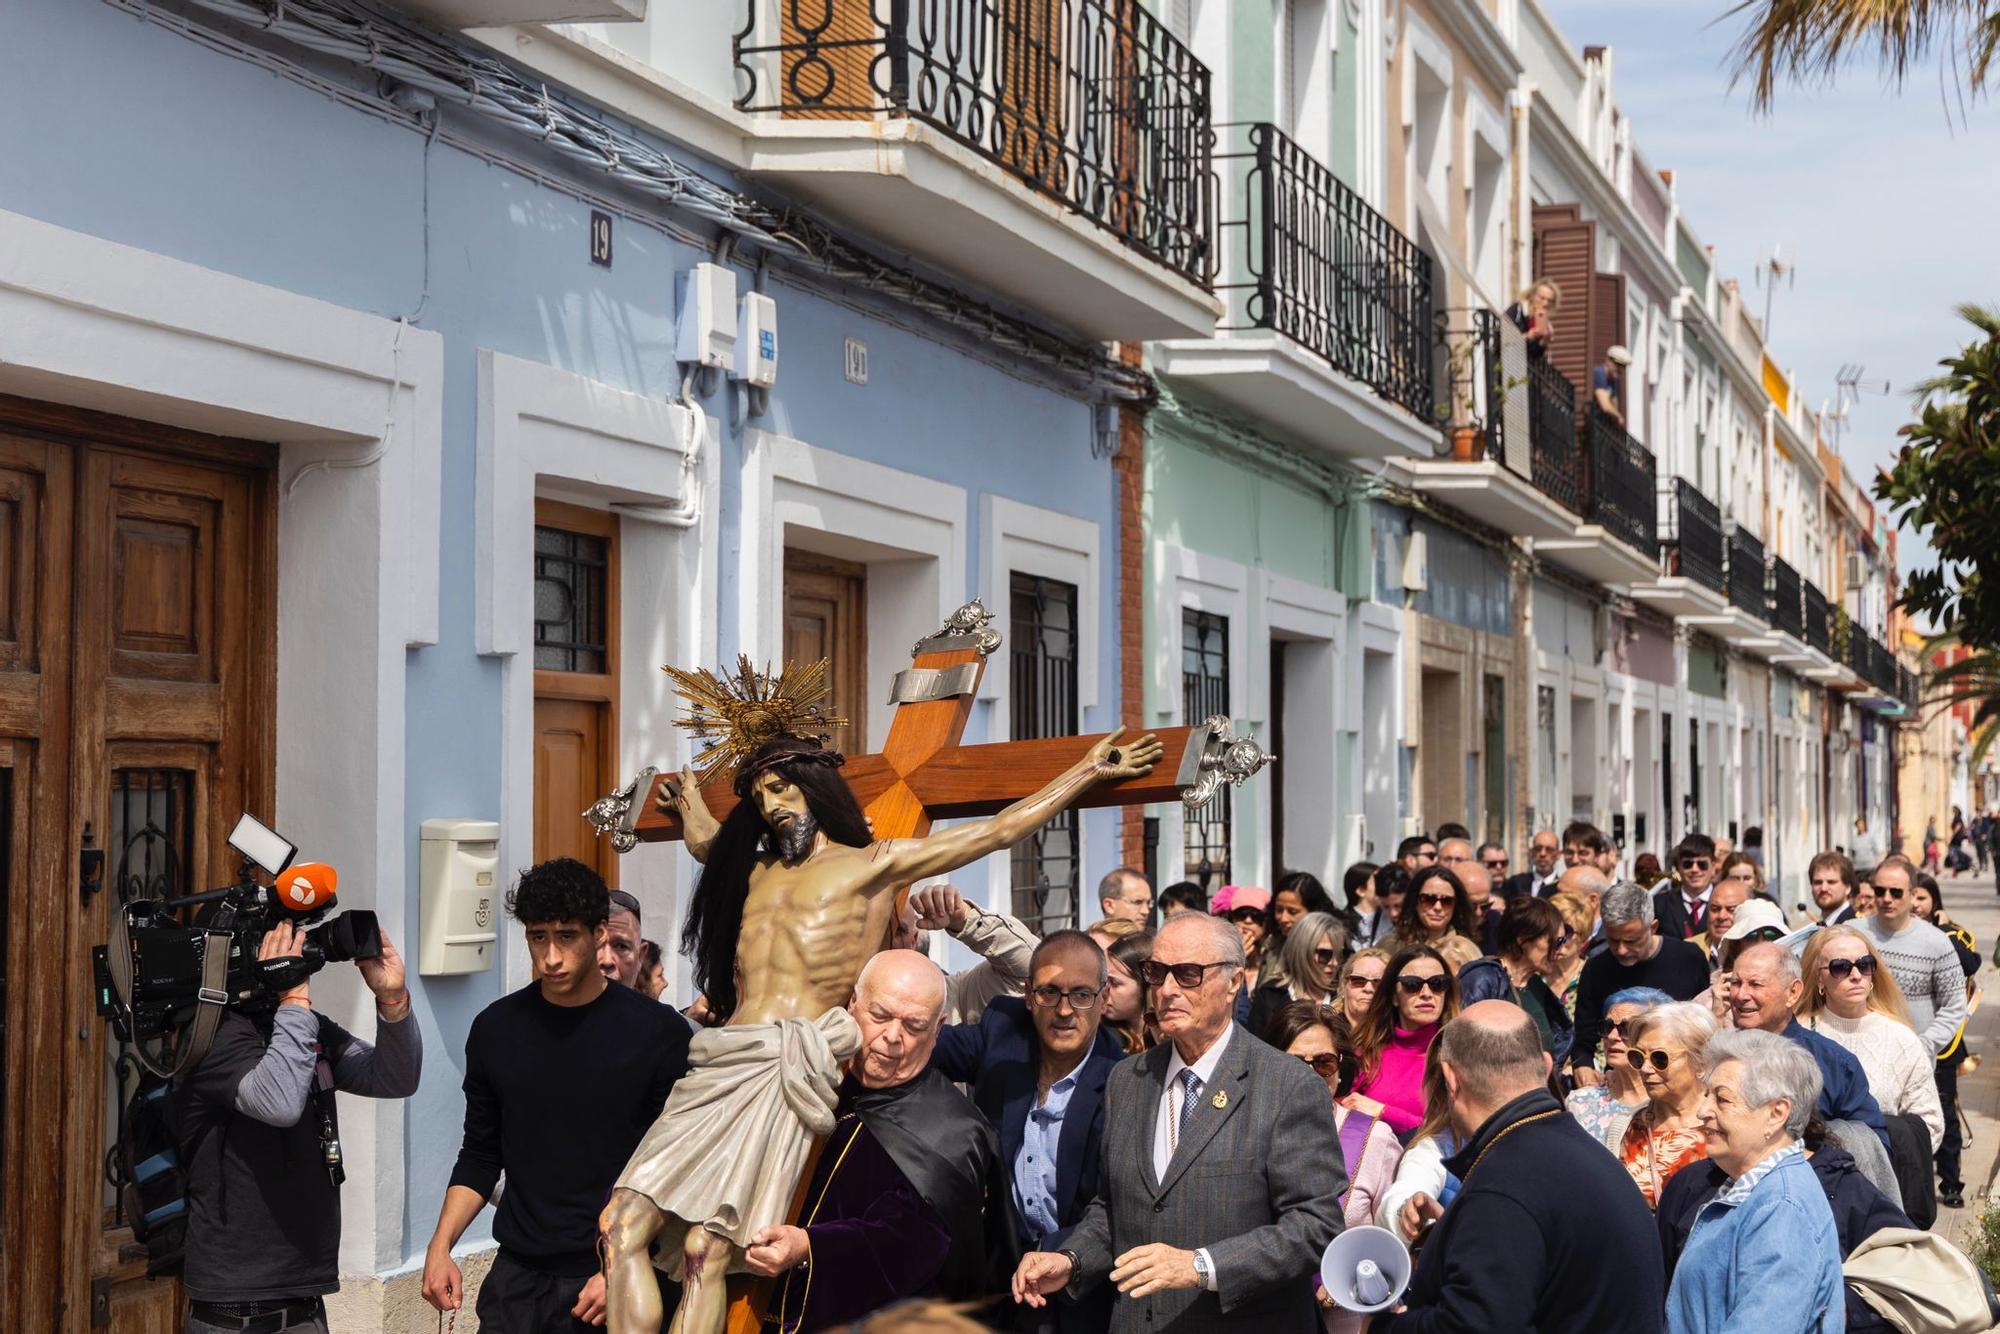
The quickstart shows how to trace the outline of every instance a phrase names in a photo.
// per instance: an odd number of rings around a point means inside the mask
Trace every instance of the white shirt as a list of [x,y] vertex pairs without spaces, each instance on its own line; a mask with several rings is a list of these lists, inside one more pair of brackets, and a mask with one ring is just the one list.
[[[1166,1072],[1165,1085],[1158,1110],[1153,1156],[1156,1181],[1164,1180],[1172,1158],[1177,1136],[1174,1131],[1181,1109],[1183,1094],[1181,1071],[1192,1068],[1200,1083],[1199,1099],[1206,1100],[1213,1096],[1215,1071],[1236,1030],[1233,1021],[1207,1050],[1191,1066],[1183,1060],[1177,1047],[1173,1049]],[[1217,1276],[1206,1248],[1200,1248],[1196,1251],[1202,1258],[1202,1268],[1207,1271],[1206,1289],[1216,1290]]]

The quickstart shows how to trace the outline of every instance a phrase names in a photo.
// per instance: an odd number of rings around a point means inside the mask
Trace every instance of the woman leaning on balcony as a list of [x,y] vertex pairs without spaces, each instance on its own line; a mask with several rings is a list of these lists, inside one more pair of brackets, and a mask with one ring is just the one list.
[[1561,288],[1553,281],[1542,277],[1522,291],[1506,312],[1507,318],[1512,321],[1524,337],[1530,358],[1540,358],[1545,354],[1554,331],[1553,317],[1561,302]]

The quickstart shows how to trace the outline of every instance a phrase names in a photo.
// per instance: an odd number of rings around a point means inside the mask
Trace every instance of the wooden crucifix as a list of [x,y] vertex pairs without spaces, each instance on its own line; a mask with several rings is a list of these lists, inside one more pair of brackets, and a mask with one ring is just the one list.
[[[1032,794],[1063,773],[1105,733],[964,746],[960,744],[984,670],[985,660],[1002,642],[999,634],[985,626],[990,616],[976,600],[949,617],[943,630],[914,646],[912,668],[897,675],[890,702],[896,708],[883,749],[875,754],[849,756],[841,773],[870,820],[874,836],[881,840],[924,837],[935,820],[991,815]],[[1165,752],[1151,775],[1098,785],[1075,803],[1076,808],[1140,805],[1179,800],[1192,809],[1205,803],[1225,781],[1239,784],[1272,759],[1252,740],[1233,738],[1227,718],[1213,717],[1195,725],[1156,730]],[[628,786],[595,805],[585,816],[623,852],[641,842],[678,841],[683,829],[664,796],[672,776],[647,768]],[[708,808],[720,821],[738,802],[728,773],[718,773],[701,786]]]
[[[990,615],[975,600],[948,619],[942,631],[916,644],[912,668],[898,675],[890,700],[896,711],[882,752],[848,758],[840,773],[868,818],[874,840],[923,840],[936,819],[995,815],[1060,779],[1088,757],[1103,735],[968,746],[960,744],[983,673],[985,658],[1000,646],[1001,636],[987,627]],[[1150,773],[1095,783],[1066,804],[1072,807],[1144,804],[1172,800],[1199,807],[1225,781],[1243,782],[1270,759],[1253,742],[1232,738],[1226,718],[1159,732],[1160,758],[1152,762],[1150,742],[1132,739],[1148,757],[1123,766],[1125,773],[1152,763]],[[624,852],[641,843],[677,839],[685,832],[668,794],[670,777],[646,769],[626,787],[594,804],[584,817]],[[769,1300],[768,1282],[733,1283],[726,1325],[730,1334],[755,1334]],[[719,822],[738,804],[732,772],[718,769],[701,787],[703,803]],[[753,691],[737,700],[768,720],[779,700]],[[756,675],[746,662],[739,670],[747,685]],[[608,1298],[616,1305],[621,1299],[616,1283]],[[812,1177],[809,1158],[799,1189]],[[671,1100],[660,1126],[675,1114]],[[616,1279],[612,1263],[607,1262],[607,1279]],[[651,1161],[665,1161],[664,1148]]]

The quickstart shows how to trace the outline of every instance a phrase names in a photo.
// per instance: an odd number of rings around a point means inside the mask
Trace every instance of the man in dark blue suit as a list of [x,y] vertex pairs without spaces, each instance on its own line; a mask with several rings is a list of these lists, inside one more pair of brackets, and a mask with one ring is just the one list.
[[[1008,1218],[1016,1253],[1050,1248],[1081,1216],[1099,1189],[1105,1082],[1123,1050],[1100,1026],[1108,978],[1105,953],[1082,931],[1058,931],[1045,938],[1032,954],[1027,998],[1002,997],[992,1002],[979,1021],[941,1029],[931,1067],[968,1086],[974,1102],[997,1129],[1008,1186]],[[1071,1334],[1099,1334],[1109,1326],[1114,1287],[1104,1283],[1079,1301],[1059,1300],[1042,1309],[1018,1308],[1023,1328]]]

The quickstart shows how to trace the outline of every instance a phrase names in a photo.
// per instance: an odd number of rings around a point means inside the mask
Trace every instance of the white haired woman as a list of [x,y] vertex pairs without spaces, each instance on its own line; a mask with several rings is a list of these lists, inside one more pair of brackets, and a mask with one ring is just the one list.
[[1682,1169],[1707,1158],[1706,1135],[1698,1112],[1703,1098],[1703,1051],[1718,1027],[1714,1016],[1703,1006],[1685,1001],[1650,1008],[1633,1019],[1626,1027],[1627,1062],[1644,1084],[1647,1100],[1632,1117],[1619,1141],[1618,1154],[1650,1208],[1657,1209],[1665,1184]]
[[1796,1009],[1800,1023],[1848,1049],[1862,1065],[1871,1093],[1885,1115],[1910,1114],[1920,1119],[1930,1134],[1930,1152],[1935,1154],[1944,1139],[1944,1117],[1929,1049],[1914,1031],[1901,992],[1889,966],[1865,934],[1848,925],[1838,925],[1816,932],[1807,942],[1801,965],[1805,985]]
[[1804,1046],[1762,1030],[1720,1031],[1707,1042],[1705,1092],[1699,1108],[1709,1158],[1730,1180],[1697,1215],[1666,1299],[1667,1334],[1702,1334],[1730,1329],[1836,1334],[1846,1326],[1840,1245],[1830,1206],[1806,1159],[1800,1138],[1819,1098],[1822,1081],[1817,1063]]
[[1258,986],[1251,996],[1248,1030],[1267,1041],[1273,1021],[1289,1003],[1304,1000],[1326,1005],[1337,1004],[1336,981],[1346,951],[1347,931],[1338,918],[1328,913],[1311,911],[1296,919],[1273,958],[1267,958]]

